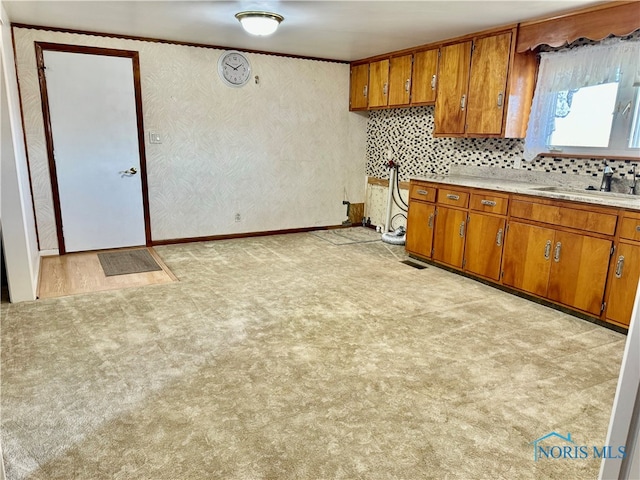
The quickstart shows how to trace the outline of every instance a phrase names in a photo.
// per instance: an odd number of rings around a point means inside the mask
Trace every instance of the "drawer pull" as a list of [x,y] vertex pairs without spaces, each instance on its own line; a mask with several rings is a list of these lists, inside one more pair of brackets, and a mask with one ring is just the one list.
[[463,238],[464,237],[464,233],[465,221],[461,222],[459,230],[459,236]]
[[466,95],[462,95],[460,103],[460,108],[463,112],[465,110],[466,102]]
[[619,256],[616,266],[615,275],[616,278],[621,278],[623,274],[623,270],[625,257],[623,256]]
[[639,232],[640,232],[640,225],[637,225],[636,227],[636,231]]
[[385,82],[383,86],[383,90],[382,94],[383,93],[386,97],[388,89],[388,84],[386,83]]
[[432,75],[431,84],[431,89],[434,90],[435,90],[436,86],[436,74]]
[[460,199],[460,197],[459,195],[451,194],[447,194],[446,196],[448,199],[456,201]]
[[503,233],[503,229],[502,228],[498,230],[496,237],[496,244],[497,246],[501,246],[502,244]]
[[546,245],[545,243],[544,258],[548,261],[550,257],[551,245],[552,244],[551,240],[547,240]]
[[428,228],[433,228],[433,223],[434,215],[433,213],[429,215],[428,220]]
[[497,203],[494,201],[483,199],[482,201],[481,199],[481,204],[487,206],[492,206],[490,207],[496,206]]
[[410,79],[407,79],[405,83],[405,91],[408,92],[410,91],[410,87],[411,81]]
[[367,97],[368,93],[368,87],[366,84],[363,88],[363,96],[366,97]]
[[424,190],[420,189],[422,190],[417,190],[417,194],[422,195],[426,195],[429,193],[425,190]]
[[556,245],[554,253],[554,260],[555,262],[559,262],[560,261],[561,245],[562,247],[561,242],[558,242]]

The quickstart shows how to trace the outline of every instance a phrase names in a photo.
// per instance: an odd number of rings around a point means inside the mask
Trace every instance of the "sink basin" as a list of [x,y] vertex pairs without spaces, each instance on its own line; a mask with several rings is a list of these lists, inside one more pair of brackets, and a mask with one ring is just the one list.
[[532,190],[539,191],[543,191],[569,195],[588,196],[604,198],[618,198],[628,200],[632,200],[638,198],[640,201],[640,197],[634,195],[622,193],[601,191],[597,190],[575,189],[565,187],[553,186],[549,186],[543,187],[532,188]]

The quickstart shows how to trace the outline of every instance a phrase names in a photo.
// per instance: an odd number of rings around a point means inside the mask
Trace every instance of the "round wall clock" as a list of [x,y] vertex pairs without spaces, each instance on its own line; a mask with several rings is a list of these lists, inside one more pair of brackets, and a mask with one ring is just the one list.
[[238,51],[232,50],[223,53],[220,57],[218,63],[218,71],[221,78],[225,84],[235,87],[240,87],[246,84],[250,78],[251,68],[249,61],[245,55]]

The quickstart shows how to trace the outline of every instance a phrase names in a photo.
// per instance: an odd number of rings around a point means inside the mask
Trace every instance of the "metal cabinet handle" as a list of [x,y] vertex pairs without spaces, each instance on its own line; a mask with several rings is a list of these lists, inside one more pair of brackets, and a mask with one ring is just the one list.
[[387,93],[388,84],[386,82],[383,86],[383,94],[386,95]]
[[405,91],[408,92],[410,91],[410,87],[411,81],[410,79],[407,79],[405,83]]
[[436,86],[436,80],[437,76],[434,74],[433,76],[432,74],[431,85],[432,90],[435,90]]
[[554,260],[555,262],[559,262],[560,261],[561,245],[562,247],[561,242],[557,242],[554,253]]
[[118,172],[123,176],[131,176],[137,174],[137,170],[136,167],[132,167],[127,170],[122,171]]
[[619,256],[616,266],[615,275],[616,278],[621,278],[623,274],[623,270],[625,257],[623,256]]
[[464,237],[464,233],[465,221],[461,222],[459,230],[459,235],[460,237]]
[[427,195],[429,193],[425,190],[424,190],[420,189],[422,190],[417,190],[417,194],[423,195]]
[[463,110],[465,109],[466,101],[466,95],[462,95],[460,103],[460,107],[462,111]]
[[491,206],[496,206],[496,202],[494,201],[484,199],[480,201],[482,205]]
[[503,230],[502,228],[498,230],[496,237],[496,244],[497,246],[501,246],[502,244],[503,234]]
[[366,84],[363,88],[363,96],[366,97],[367,97],[368,93],[368,87]]
[[498,107],[502,107],[503,103],[503,98],[504,96],[502,92],[498,94],[497,101],[497,105]]
[[447,194],[446,196],[448,199],[456,201],[460,199],[459,195],[451,194]]
[[552,244],[551,240],[547,240],[546,245],[545,243],[544,257],[547,261],[550,257],[551,245]]
[[434,215],[433,213],[429,215],[428,220],[428,228],[433,228],[433,223]]

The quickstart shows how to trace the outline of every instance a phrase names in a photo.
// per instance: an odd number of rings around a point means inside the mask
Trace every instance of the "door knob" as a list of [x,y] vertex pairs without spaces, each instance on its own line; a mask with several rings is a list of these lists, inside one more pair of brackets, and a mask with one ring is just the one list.
[[137,174],[137,170],[135,167],[131,167],[130,169],[119,172],[121,174],[124,176],[131,176]]

